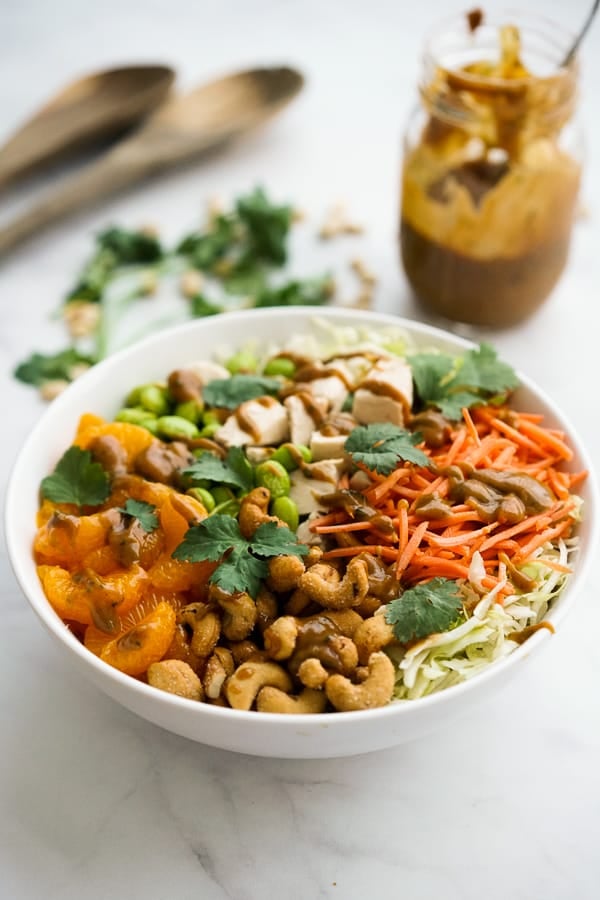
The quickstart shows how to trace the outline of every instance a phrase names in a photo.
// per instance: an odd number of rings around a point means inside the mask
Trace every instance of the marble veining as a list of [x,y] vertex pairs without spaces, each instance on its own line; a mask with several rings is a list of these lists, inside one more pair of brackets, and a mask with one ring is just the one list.
[[[217,751],[179,738],[134,717],[77,676],[25,604],[3,553],[0,557],[0,900],[369,900],[373,898],[416,900],[596,900],[600,873],[597,845],[600,814],[600,656],[598,652],[600,575],[594,571],[577,604],[545,651],[487,704],[425,740],[368,756],[322,761],[264,760]],[[411,6],[379,0],[249,1],[143,3],[139,0],[74,5],[66,0],[25,0],[4,10],[0,43],[8,77],[0,80],[0,138],[68,77],[119,60],[162,58],[179,65],[184,85],[252,61],[290,60],[305,69],[309,84],[302,98],[277,122],[199,168],[172,174],[59,226],[2,261],[0,351],[4,421],[0,451],[1,491],[19,446],[43,409],[35,394],[10,379],[10,368],[32,350],[59,347],[64,337],[52,314],[89,249],[91,234],[108,222],[158,222],[172,241],[200,216],[205,198],[215,192],[227,197],[262,181],[278,196],[295,200],[313,219],[294,239],[294,271],[303,275],[345,267],[350,256],[361,255],[380,276],[376,307],[416,318],[422,314],[408,296],[394,245],[401,129],[414,97],[418,46],[426,27],[452,10],[444,0]],[[593,85],[600,82],[600,28],[588,37],[583,60],[583,113],[590,146],[583,201],[590,214],[578,224],[568,270],[547,307],[520,329],[489,335],[504,356],[539,382],[568,413],[596,460],[600,457],[600,417],[597,411],[597,362],[600,327],[598,234],[600,130]],[[312,236],[327,204],[341,197],[368,227],[365,236],[323,247]],[[573,27],[584,17],[588,2],[526,4]],[[33,188],[7,194],[5,214],[31,198]]]

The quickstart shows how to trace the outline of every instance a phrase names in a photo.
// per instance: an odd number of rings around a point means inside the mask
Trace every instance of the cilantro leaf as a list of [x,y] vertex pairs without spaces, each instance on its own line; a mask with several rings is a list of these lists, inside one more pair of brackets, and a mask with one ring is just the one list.
[[363,464],[369,469],[385,475],[390,474],[402,460],[424,466],[430,466],[430,458],[415,446],[422,440],[419,433],[411,433],[391,423],[381,423],[356,427],[345,442],[345,451],[351,455],[353,460]]
[[238,374],[226,379],[216,379],[208,383],[203,390],[203,397],[206,405],[230,409],[234,409],[243,402],[265,395],[276,395],[281,387],[280,381],[275,378],[263,377],[242,374]]
[[309,551],[308,546],[298,543],[295,535],[289,528],[279,526],[274,522],[266,522],[259,526],[252,537],[252,552],[258,556],[267,557],[286,555],[305,556]]
[[384,614],[387,623],[393,626],[395,638],[402,643],[424,638],[432,634],[447,631],[460,619],[462,608],[462,599],[457,583],[442,577],[437,577],[426,583],[420,584],[406,591],[399,597],[388,604]]
[[113,226],[98,234],[96,240],[98,249],[111,253],[114,261],[112,265],[127,265],[149,263],[159,261],[163,255],[163,251],[157,238],[145,232],[124,229],[119,227]]
[[271,288],[267,287],[257,294],[254,305],[258,308],[281,306],[307,305],[311,306],[324,304],[330,299],[332,283],[331,278],[326,277],[301,280],[293,280],[279,287]]
[[100,464],[92,460],[91,452],[72,445],[63,455],[57,464],[53,473],[42,480],[41,485],[42,496],[54,502],[61,503],[71,503],[80,507],[85,506],[97,506],[106,500],[110,492],[110,486],[108,474]]
[[29,358],[18,365],[14,371],[14,377],[26,384],[38,386],[49,380],[60,379],[71,380],[70,372],[73,367],[81,363],[93,365],[95,361],[91,356],[80,353],[75,348],[69,348],[54,354],[46,354],[33,353]]
[[216,315],[224,312],[224,307],[210,301],[202,294],[196,294],[191,300],[191,312],[193,317],[198,318],[206,317]]
[[253,486],[253,474],[252,469],[242,449],[238,447],[233,447],[228,451],[226,459],[222,460],[215,454],[209,451],[204,452],[192,465],[183,470],[183,475],[189,477],[192,482],[210,481],[239,488],[246,492],[250,491]]
[[152,504],[130,498],[126,502],[124,507],[118,507],[117,510],[126,515],[131,516],[137,519],[144,531],[151,534],[158,526],[158,517],[156,511],[156,507]]
[[235,240],[235,223],[230,216],[218,215],[212,220],[209,231],[192,233],[183,239],[176,248],[177,253],[187,257],[194,267],[204,271],[210,270],[229,251]]
[[221,562],[209,580],[231,593],[246,591],[255,597],[269,570],[265,558],[284,554],[302,556],[307,554],[309,549],[306,545],[297,543],[295,536],[288,527],[279,527],[274,523],[266,523],[260,526],[250,541],[242,536],[237,519],[230,516],[215,514],[188,529],[182,542],[172,553],[173,558],[181,560]]
[[263,188],[257,186],[252,193],[237,199],[236,206],[237,216],[246,229],[246,240],[248,245],[244,255],[254,260],[258,259],[277,266],[283,265],[287,258],[286,239],[292,223],[293,209],[288,205],[277,206],[269,200]]
[[261,583],[268,575],[268,567],[267,563],[242,550],[234,549],[230,556],[217,568],[209,580],[228,593],[247,592],[253,597],[257,596]]
[[496,351],[489,344],[483,343],[478,348],[467,351],[462,357],[454,358],[446,354],[426,353],[416,354],[410,357],[410,363],[417,392],[424,405],[436,406],[451,420],[460,420],[462,408],[488,402],[495,397],[504,396],[518,385],[518,379],[513,369],[508,365],[499,360]]

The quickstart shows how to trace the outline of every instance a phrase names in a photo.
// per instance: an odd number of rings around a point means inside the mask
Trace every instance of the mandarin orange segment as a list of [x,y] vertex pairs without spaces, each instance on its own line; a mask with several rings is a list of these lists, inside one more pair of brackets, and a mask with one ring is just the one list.
[[156,588],[165,590],[180,591],[188,590],[193,587],[200,586],[207,583],[208,579],[216,567],[217,563],[205,562],[188,562],[172,559],[168,554],[162,554],[157,561],[148,571],[151,584]]
[[77,515],[79,511],[77,506],[73,504],[56,503],[46,498],[44,498],[37,513],[36,524],[39,529],[45,525],[54,513],[58,512],[67,515]]
[[163,504],[160,509],[160,522],[165,538],[165,552],[170,556],[173,551],[182,541],[189,527],[189,523],[183,515],[175,509],[171,496]]
[[93,625],[89,625],[85,631],[84,643],[87,648],[96,655],[100,656],[103,649],[107,643],[138,625],[145,619],[162,603],[168,603],[177,613],[188,600],[183,593],[177,592],[161,591],[150,588],[136,604],[122,617],[118,617],[118,631],[110,635]]
[[119,478],[115,488],[105,506],[124,506],[128,499],[133,499],[151,504],[159,508],[174,493],[174,489],[164,484],[157,482],[148,482],[139,475],[129,474]]
[[[109,639],[100,649],[99,656],[103,661],[125,673],[134,676],[143,674],[152,663],[160,661],[170,646],[175,632],[176,620],[176,612],[170,603],[162,601],[150,613],[128,629]],[[87,636],[90,629],[86,629],[85,646],[93,645],[93,635]]]
[[84,434],[94,428],[98,428],[107,422],[101,417],[92,413],[83,413],[79,420],[73,444],[83,447],[81,441]]
[[71,567],[76,566],[88,554],[104,545],[110,528],[118,514],[114,513],[98,513],[87,516],[74,516],[55,511],[38,530],[34,540],[34,550],[37,562]]
[[83,569],[72,573],[58,566],[39,565],[37,569],[45,593],[50,603],[61,618],[68,619],[85,624],[94,624],[108,633],[116,631],[118,624],[118,615],[125,615],[141,598],[148,579],[147,573],[139,566],[133,566],[127,570],[103,577],[89,569]]
[[90,569],[99,575],[105,576],[110,574],[121,568],[120,564],[112,547],[108,545],[106,545],[91,551],[82,558],[82,567]]
[[111,423],[94,424],[78,429],[76,440],[77,445],[86,450],[96,438],[108,435],[115,437],[125,450],[127,454],[129,467],[133,466],[133,462],[140,452],[148,447],[154,439],[153,435],[147,430],[137,425],[121,422],[109,422]]

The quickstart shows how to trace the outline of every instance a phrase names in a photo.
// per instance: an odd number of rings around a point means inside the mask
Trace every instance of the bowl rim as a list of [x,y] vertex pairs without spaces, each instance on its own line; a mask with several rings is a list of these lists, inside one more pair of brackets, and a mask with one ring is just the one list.
[[[18,487],[23,476],[23,462],[58,411],[70,405],[77,392],[102,381],[105,373],[128,357],[177,340],[178,336],[192,330],[200,332],[214,323],[219,316],[189,321],[150,335],[116,352],[93,367],[69,387],[41,416],[24,441],[10,471],[4,508],[4,526],[9,559],[16,579],[30,606],[53,636],[95,671],[97,685],[106,680],[161,707],[180,710],[193,717],[238,721],[240,725],[268,723],[295,730],[299,725],[343,728],[362,720],[366,722],[415,714],[443,703],[451,703],[467,693],[502,675],[506,669],[515,666],[551,637],[549,630],[541,629],[505,657],[495,661],[474,677],[424,697],[392,702],[383,707],[352,711],[351,716],[333,712],[314,714],[282,714],[240,710],[201,703],[161,691],[114,668],[90,652],[63,623],[46,598],[40,584],[37,596],[31,596],[27,582],[27,570],[34,564],[30,548],[25,552],[12,528],[13,511],[18,501]],[[390,327],[420,336],[431,337],[433,343],[449,343],[465,350],[475,348],[477,343],[436,326],[392,314],[332,307],[297,306],[292,309],[279,307],[225,313],[228,322],[257,322],[289,316],[310,321],[337,320],[351,326]],[[597,545],[600,528],[598,513],[600,499],[597,478],[588,453],[578,433],[568,418],[549,396],[531,379],[516,369],[520,384],[534,393],[563,424],[569,436],[569,441],[587,471],[586,490],[589,496],[586,502],[589,550],[577,565],[558,608],[552,609],[547,617],[555,624],[561,621],[572,606],[579,590],[586,580],[593,558],[592,548]]]

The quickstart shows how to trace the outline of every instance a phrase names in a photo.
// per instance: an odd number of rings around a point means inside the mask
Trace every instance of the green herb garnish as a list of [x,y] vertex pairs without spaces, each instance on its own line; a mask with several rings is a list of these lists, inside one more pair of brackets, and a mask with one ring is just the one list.
[[219,314],[225,311],[223,306],[214,303],[201,294],[196,294],[191,301],[191,308],[192,316],[200,318]]
[[73,347],[53,354],[47,354],[33,353],[29,358],[17,366],[14,372],[15,378],[27,384],[39,386],[50,380],[61,379],[71,381],[73,367],[82,364],[92,366],[95,361],[93,357],[79,352]]
[[156,508],[154,505],[145,502],[132,499],[128,499],[123,507],[118,507],[117,510],[123,514],[137,519],[145,532],[150,533],[157,529],[159,523]]
[[422,441],[421,434],[409,432],[391,423],[382,423],[356,427],[345,442],[345,451],[351,455],[354,462],[361,463],[371,470],[384,475],[390,474],[401,460],[423,466],[429,466],[431,462],[428,456],[414,446]]
[[183,475],[190,479],[192,485],[196,482],[208,481],[232,486],[248,493],[254,487],[253,470],[242,449],[237,446],[229,449],[225,460],[221,460],[217,455],[209,451],[205,451],[192,465],[183,470]]
[[303,280],[294,280],[275,288],[266,288],[256,295],[254,305],[258,308],[281,306],[307,305],[312,306],[325,304],[331,296],[331,278],[326,277]]
[[104,469],[99,463],[92,460],[91,452],[72,445],[63,455],[57,464],[53,473],[42,480],[41,485],[42,496],[54,502],[75,504],[79,507],[86,506],[96,506],[104,502],[110,494],[110,484],[108,475]]
[[241,374],[237,374],[225,379],[216,379],[208,383],[203,390],[203,398],[206,405],[220,408],[235,409],[243,402],[267,395],[276,395],[281,387],[281,382],[275,378]]
[[462,598],[457,583],[442,577],[437,577],[426,583],[420,584],[406,591],[398,598],[390,602],[385,609],[385,618],[387,623],[393,626],[394,634],[399,642],[404,643],[423,638],[433,634],[447,631],[460,620],[462,609]]
[[243,537],[236,519],[231,516],[216,514],[189,528],[182,542],[173,552],[173,558],[193,562],[205,561],[220,562],[219,566],[211,576],[210,581],[229,593],[246,591],[255,598],[262,582],[268,575],[267,558],[283,555],[305,556],[310,550],[306,545],[297,543],[295,536],[289,529],[270,522],[260,525],[250,541]]
[[450,420],[460,420],[462,408],[489,402],[502,402],[509,391],[517,387],[519,383],[516,374],[512,368],[498,359],[496,351],[488,344],[482,343],[478,349],[469,350],[461,357],[456,358],[442,353],[427,353],[415,354],[409,358],[414,380],[420,400],[426,406],[437,406]]

